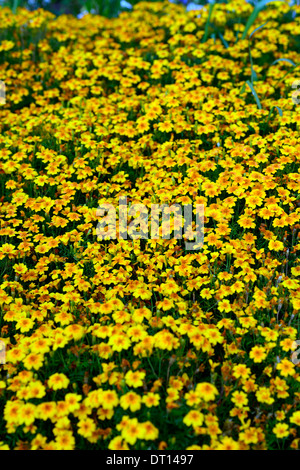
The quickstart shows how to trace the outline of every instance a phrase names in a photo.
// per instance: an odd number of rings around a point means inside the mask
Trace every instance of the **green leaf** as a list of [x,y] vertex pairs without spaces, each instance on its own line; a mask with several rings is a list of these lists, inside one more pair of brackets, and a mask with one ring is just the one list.
[[224,38],[223,36],[219,31],[218,35],[220,38],[222,42],[225,47],[226,48],[230,47],[229,46],[227,42]]
[[246,83],[249,87],[251,89],[252,93],[253,94],[256,101],[257,105],[259,109],[263,109],[262,108],[260,101],[256,92],[251,82],[248,80]]
[[257,75],[251,63],[251,82],[254,83],[252,82],[257,81],[258,77],[257,79]]
[[268,124],[269,121],[271,116],[274,109],[275,107],[278,111],[280,116],[283,116],[283,112],[282,112],[281,108],[277,107],[278,106],[273,106],[270,111],[266,120],[265,124]]
[[270,65],[273,65],[279,62],[280,61],[285,61],[289,63],[293,66],[297,65],[291,60],[286,58],[281,58],[276,60]]
[[244,83],[241,89],[240,94],[242,95],[245,91],[246,83]]
[[214,3],[210,3],[209,6],[208,16],[205,27],[205,32],[201,42],[206,42],[208,36],[208,32],[210,20],[214,6]]
[[272,113],[274,109],[274,106],[273,106],[270,111],[267,118],[266,123],[267,124],[268,123]]
[[13,6],[12,8],[13,14],[16,14],[16,11],[19,5],[19,1],[18,0],[14,0],[13,2]]
[[254,33],[265,26],[268,22],[268,21],[262,25],[258,27],[250,34],[249,39],[251,38]]
[[277,106],[274,107],[277,108],[278,111],[280,116],[283,116],[283,113],[281,108]]
[[[262,1],[258,2],[248,20],[246,24],[245,29],[242,35],[242,39],[245,39],[249,30],[255,21],[260,11],[264,8],[267,3],[271,3],[269,2],[273,0],[260,0]],[[277,0],[280,1],[282,0]]]
[[249,52],[251,67],[251,83],[253,84],[254,81],[257,81],[257,75],[253,67],[253,63],[250,47],[249,48]]

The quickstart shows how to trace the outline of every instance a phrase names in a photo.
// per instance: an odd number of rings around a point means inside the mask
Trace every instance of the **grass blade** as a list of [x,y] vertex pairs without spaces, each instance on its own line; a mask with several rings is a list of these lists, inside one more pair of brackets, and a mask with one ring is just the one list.
[[248,79],[246,83],[248,85],[252,92],[252,94],[253,94],[256,101],[257,105],[259,109],[263,109],[262,108],[260,101],[256,92],[252,84]]
[[243,95],[241,94],[245,93],[246,86],[246,82],[245,82],[240,91],[240,95]]
[[291,60],[286,58],[281,58],[276,60],[270,65],[273,65],[279,62],[280,61],[285,61],[289,63],[293,66],[297,65]]
[[282,117],[283,115],[283,113],[280,107],[276,106],[275,107],[278,111],[280,116]]
[[18,0],[14,0],[13,3],[13,9],[12,7],[13,14],[16,14],[17,9],[19,5],[18,6],[19,2]]
[[280,116],[283,116],[283,113],[280,107],[276,106],[273,106],[271,109],[265,122],[265,124],[269,124],[268,123],[271,117],[272,113],[275,107],[277,109]]
[[240,91],[240,95],[242,95],[245,91],[246,83],[244,83]]
[[254,81],[257,81],[257,75],[253,67],[253,63],[250,47],[249,48],[249,52],[251,68],[251,83],[253,84]]
[[267,3],[271,3],[269,2],[273,0],[260,0],[262,1],[258,2],[248,20],[246,24],[245,29],[242,35],[242,39],[245,39],[249,30],[255,21],[260,11],[264,8]]
[[230,46],[228,44],[227,42],[224,38],[222,34],[219,32],[218,35],[226,49]]
[[262,25],[258,27],[249,35],[249,40],[251,38],[254,33],[264,27],[268,22],[268,21]]
[[205,32],[201,42],[206,42],[208,36],[208,32],[210,20],[214,6],[214,3],[210,3],[209,5],[208,18],[205,27]]

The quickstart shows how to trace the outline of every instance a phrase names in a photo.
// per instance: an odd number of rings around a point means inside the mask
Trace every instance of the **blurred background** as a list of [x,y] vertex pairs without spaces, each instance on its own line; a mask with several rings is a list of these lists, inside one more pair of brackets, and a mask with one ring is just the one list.
[[[57,15],[66,14],[71,14],[79,17],[83,16],[86,12],[95,14],[99,14],[108,17],[114,17],[118,16],[120,12],[130,10],[137,3],[142,0],[61,0],[0,0],[0,6],[9,6],[14,12],[18,6],[24,7],[30,10],[34,10],[38,8],[43,8]],[[173,3],[182,4],[186,6],[187,10],[194,9],[199,9],[204,5],[210,2],[217,3],[227,3],[227,0],[169,0]],[[146,0],[150,2],[157,1],[159,0]],[[256,0],[248,2],[255,4]]]
[[[30,10],[35,10],[39,8],[43,8],[57,15],[66,14],[71,14],[80,18],[86,13],[99,14],[108,17],[114,17],[118,16],[120,12],[130,10],[137,3],[142,0],[0,0],[0,6],[9,6],[14,13],[18,6],[24,7]],[[173,3],[186,5],[187,10],[197,9],[201,9],[202,6],[208,3],[227,3],[227,0],[168,0]],[[256,6],[259,0],[244,0]],[[289,4],[300,4],[300,0],[291,0]],[[149,2],[160,1],[162,0],[145,0]]]

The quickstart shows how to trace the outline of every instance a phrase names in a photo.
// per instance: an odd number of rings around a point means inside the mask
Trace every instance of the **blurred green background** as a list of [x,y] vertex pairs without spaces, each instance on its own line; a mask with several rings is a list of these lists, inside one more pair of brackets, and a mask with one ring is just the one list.
[[[66,14],[71,14],[80,17],[87,12],[102,15],[108,17],[117,17],[120,12],[129,10],[137,3],[142,0],[59,0],[0,0],[0,6],[9,6],[15,13],[18,6],[24,7],[30,10],[34,10],[38,8],[43,8],[57,15]],[[196,9],[200,6],[209,3],[227,3],[227,0],[168,0],[173,3],[186,5],[187,9]],[[256,5],[260,0],[244,0],[253,5]],[[300,4],[300,0],[291,0],[289,4]],[[160,0],[145,0],[149,2],[162,1]]]
[[[122,11],[128,11],[137,3],[142,0],[59,0],[0,0],[0,6],[8,6],[15,12],[18,6],[24,7],[30,10],[34,10],[38,8],[43,8],[57,15],[64,14],[71,14],[76,16],[80,16],[85,12],[99,14],[108,17],[116,17]],[[171,0],[172,3],[183,4],[189,8],[195,5],[204,5],[209,2],[206,0]],[[150,2],[157,1],[159,0],[146,0]],[[226,0],[222,0],[223,3],[227,1]]]

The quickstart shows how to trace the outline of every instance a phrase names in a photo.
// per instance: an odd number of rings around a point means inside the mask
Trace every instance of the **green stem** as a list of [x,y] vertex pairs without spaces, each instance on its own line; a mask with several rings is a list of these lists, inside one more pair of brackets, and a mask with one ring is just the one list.
[[19,1],[20,0],[14,0],[13,5],[13,9],[12,7],[13,14],[16,14],[16,11],[18,7]]
[[152,364],[148,356],[147,355],[147,359],[151,368],[152,371],[156,378],[159,378],[157,374],[155,372]]
[[214,3],[210,3],[209,7],[208,18],[205,27],[205,32],[201,43],[206,42],[208,34],[210,20],[214,6]]

